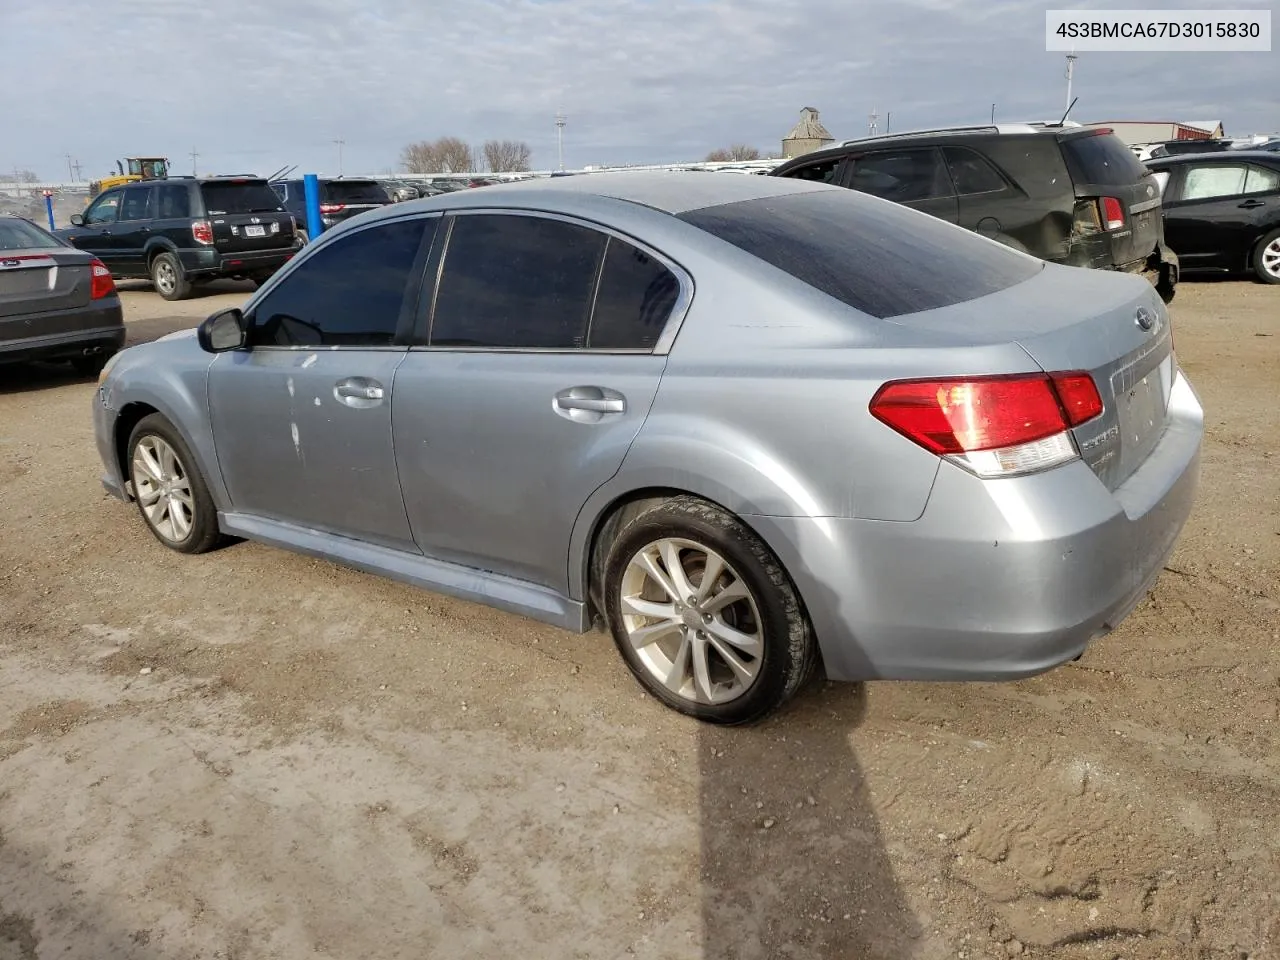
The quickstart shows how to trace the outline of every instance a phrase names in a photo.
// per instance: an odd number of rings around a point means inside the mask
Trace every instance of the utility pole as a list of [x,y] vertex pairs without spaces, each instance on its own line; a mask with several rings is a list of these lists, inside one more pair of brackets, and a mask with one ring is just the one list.
[[75,178],[71,155],[68,153],[64,156],[67,162],[69,175],[72,179],[72,182],[75,182]]
[[995,126],[995,116],[996,104],[992,102],[991,109],[991,124]]
[[868,118],[868,135],[873,137],[878,134],[878,124],[879,116],[874,107]]
[[340,178],[343,174],[343,148],[345,141],[341,138],[335,138],[332,142],[337,145],[338,157],[338,175]]
[[885,133],[887,134],[891,133],[891,111],[887,111],[886,116]]
[[79,182],[81,178],[81,163],[77,160],[73,162],[74,176],[74,181]]
[[564,171],[563,140],[563,130],[567,122],[567,118],[562,111],[558,111],[555,118],[555,122],[557,129],[558,151],[558,167],[560,171]]
[[195,146],[194,145],[189,155],[191,157],[193,164],[193,177],[198,175],[197,160],[198,162],[199,155]]

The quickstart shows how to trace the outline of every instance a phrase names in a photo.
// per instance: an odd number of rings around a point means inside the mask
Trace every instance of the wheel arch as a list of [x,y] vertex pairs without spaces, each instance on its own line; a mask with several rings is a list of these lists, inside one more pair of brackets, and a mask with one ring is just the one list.
[[171,253],[180,258],[178,247],[173,241],[163,237],[156,237],[149,240],[144,247],[144,263],[148,273],[156,256],[163,252]]
[[1262,228],[1256,238],[1249,246],[1244,269],[1251,273],[1255,271],[1258,258],[1264,244],[1270,236],[1280,230],[1280,221],[1275,221]]

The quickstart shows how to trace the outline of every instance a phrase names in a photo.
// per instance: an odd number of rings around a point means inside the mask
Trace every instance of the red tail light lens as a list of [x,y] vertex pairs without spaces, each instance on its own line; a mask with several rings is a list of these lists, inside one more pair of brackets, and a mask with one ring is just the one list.
[[1103,197],[1100,201],[1102,208],[1102,218],[1107,230],[1117,230],[1123,228],[1125,224],[1123,205],[1119,199],[1111,197]]
[[191,227],[194,240],[198,243],[205,245],[213,245],[214,239],[211,222],[204,220],[198,220],[193,222]]
[[331,214],[339,212],[345,209],[345,204],[331,204],[321,203],[319,209],[322,214]]
[[90,263],[91,275],[91,299],[96,300],[106,297],[114,293],[116,289],[111,273],[104,263],[95,257]]
[[870,412],[879,420],[932,453],[948,457],[981,476],[998,476],[1047,468],[1078,456],[1068,430],[1102,412],[1102,403],[1092,379],[1085,372],[891,382],[882,386],[871,402]]

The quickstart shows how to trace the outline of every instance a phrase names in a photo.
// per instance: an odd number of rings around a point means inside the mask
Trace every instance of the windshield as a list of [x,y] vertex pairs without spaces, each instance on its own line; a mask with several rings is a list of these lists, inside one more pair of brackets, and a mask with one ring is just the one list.
[[64,246],[61,242],[52,235],[27,221],[15,218],[0,218],[0,250],[16,250],[37,249]]
[[229,214],[241,214],[277,211],[282,210],[279,198],[264,180],[253,181],[210,183],[203,184],[201,190],[208,215]]
[[1031,278],[1044,268],[1041,262],[926,214],[841,188],[817,192],[749,200],[685,212],[678,217],[736,246],[854,308],[877,318],[887,318],[951,305],[985,296]]
[[386,204],[391,200],[383,187],[375,181],[330,181],[323,184],[322,190],[325,203],[360,204]]

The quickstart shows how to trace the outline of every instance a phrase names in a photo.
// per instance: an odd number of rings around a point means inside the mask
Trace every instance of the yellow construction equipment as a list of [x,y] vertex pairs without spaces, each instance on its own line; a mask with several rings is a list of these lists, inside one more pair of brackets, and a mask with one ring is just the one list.
[[[135,157],[117,161],[118,173],[90,182],[90,198],[96,197],[102,191],[128,183],[146,180],[167,178],[169,160],[162,157]],[[127,163],[128,173],[124,172]]]

